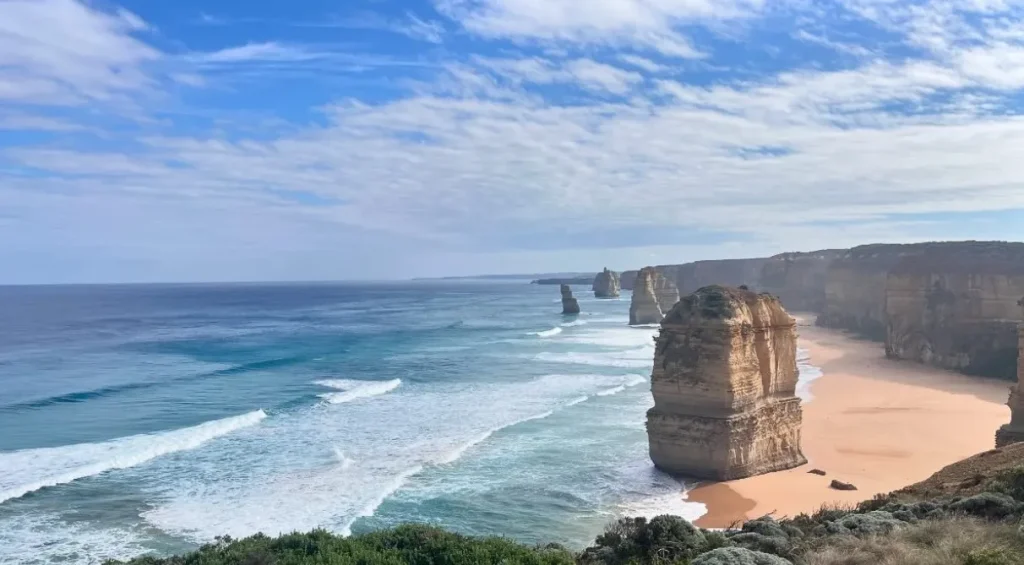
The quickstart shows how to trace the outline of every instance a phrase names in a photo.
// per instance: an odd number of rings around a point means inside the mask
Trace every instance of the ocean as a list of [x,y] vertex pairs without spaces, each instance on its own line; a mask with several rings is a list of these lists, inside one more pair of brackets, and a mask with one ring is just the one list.
[[[655,327],[628,328],[629,297],[598,301],[586,287],[574,288],[583,312],[578,318],[561,316],[558,288],[516,282],[428,281],[407,283],[350,284],[131,285],[0,287],[0,563],[97,563],[105,559],[183,552],[224,534],[236,537],[324,528],[341,533],[358,533],[408,522],[433,524],[468,534],[508,536],[527,543],[559,542],[580,549],[618,516],[672,513],[695,519],[705,508],[682,498],[684,484],[655,470],[648,459],[644,419],[651,402],[649,384]],[[803,382],[816,375],[804,364]]]

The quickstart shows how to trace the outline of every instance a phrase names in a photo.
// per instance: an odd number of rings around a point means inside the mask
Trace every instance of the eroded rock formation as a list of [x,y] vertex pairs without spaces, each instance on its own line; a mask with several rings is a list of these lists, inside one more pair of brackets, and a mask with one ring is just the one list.
[[571,315],[571,314],[580,314],[580,308],[577,300],[573,295],[570,285],[565,284],[560,285],[561,301],[563,309],[563,314]]
[[886,355],[892,358],[908,359],[962,372],[1011,380],[1017,378],[1018,326],[1022,318],[1019,302],[1024,294],[1024,243],[970,241],[922,244],[912,253],[906,255],[888,271],[884,304],[886,320]]
[[[1024,397],[1021,393],[1024,385],[1024,325],[1019,325],[1018,331],[1017,383],[1011,388],[1008,403],[1011,413],[1011,421],[999,429],[996,434],[996,447],[1001,447],[1014,443],[1024,442]],[[1024,308],[1024,300],[1018,304]]]
[[619,274],[604,268],[602,272],[597,274],[594,280],[592,288],[596,297],[601,298],[614,298],[620,296],[620,289]]
[[758,290],[771,293],[779,297],[784,307],[791,312],[823,312],[825,305],[825,295],[826,275],[829,267],[834,260],[847,252],[847,250],[822,250],[804,253],[785,253],[771,257],[762,267],[757,288]]
[[709,285],[684,298],[665,316],[657,339],[651,386],[655,404],[647,413],[650,456],[657,467],[669,473],[698,478],[730,480],[794,467],[806,463],[800,447],[801,405],[794,392],[797,380],[795,322],[774,296],[733,288]]

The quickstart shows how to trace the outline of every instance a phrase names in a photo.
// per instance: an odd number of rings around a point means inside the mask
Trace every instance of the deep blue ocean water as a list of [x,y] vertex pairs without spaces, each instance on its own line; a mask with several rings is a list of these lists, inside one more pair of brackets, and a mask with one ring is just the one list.
[[373,284],[286,284],[0,287],[0,563],[95,563],[105,558],[185,551],[218,535],[272,534],[318,527],[354,533],[406,522],[427,522],[471,534],[502,534],[528,542],[557,541],[581,548],[617,516],[669,512],[699,516],[702,507],[682,500],[680,483],[655,471],[648,458],[644,426],[655,329],[627,327],[629,297],[597,301],[584,286],[575,289],[584,313],[575,319],[561,316],[558,289],[517,282],[420,282]]

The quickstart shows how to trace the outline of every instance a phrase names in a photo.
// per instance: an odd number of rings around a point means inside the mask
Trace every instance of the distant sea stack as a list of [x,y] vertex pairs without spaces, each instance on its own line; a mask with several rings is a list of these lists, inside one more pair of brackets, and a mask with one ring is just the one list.
[[635,270],[629,270],[623,271],[620,275],[620,286],[621,290],[633,290],[639,272]]
[[646,413],[651,459],[658,468],[675,475],[718,480],[731,480],[795,467],[807,463],[800,449],[801,405],[795,394],[797,378],[795,320],[784,310],[777,297],[734,288],[709,285],[684,298],[666,315],[657,338],[652,383],[655,406]]
[[768,292],[779,297],[784,307],[789,311],[821,313],[824,309],[826,278],[829,267],[834,260],[845,254],[848,250],[829,249],[803,253],[804,252],[784,253],[771,257],[762,267],[757,286],[758,291]]
[[[996,432],[996,447],[1002,447],[1014,443],[1024,442],[1024,400],[1022,396],[1024,381],[1024,325],[1019,325],[1018,330],[1018,343],[1017,382],[1011,389],[1008,402],[1011,412],[1011,418],[1010,423],[1003,426]],[[1020,305],[1024,308],[1024,300]]]
[[560,287],[562,307],[563,307],[563,314],[569,315],[581,313],[577,298],[573,297],[572,291],[570,286],[566,284],[562,284]]
[[912,360],[965,373],[1013,380],[1017,378],[1019,338],[1018,325],[1022,318],[1019,302],[1024,295],[1024,243],[966,241],[922,244],[888,270],[884,303],[886,323],[886,355],[891,358]]
[[592,288],[594,293],[597,298],[615,298],[620,296],[620,283],[618,274],[605,268],[602,272],[597,274],[594,280]]

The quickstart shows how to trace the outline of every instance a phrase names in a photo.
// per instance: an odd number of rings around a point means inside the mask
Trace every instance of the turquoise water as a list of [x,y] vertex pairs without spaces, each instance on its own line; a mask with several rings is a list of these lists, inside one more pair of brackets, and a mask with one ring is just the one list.
[[584,313],[576,319],[561,316],[558,289],[519,283],[421,283],[372,285],[233,285],[26,287],[0,288],[0,500],[0,562],[93,563],[106,558],[184,551],[221,534],[276,533],[320,527],[354,533],[406,522],[426,522],[473,534],[503,534],[528,542],[558,541],[580,548],[617,516],[671,512],[697,517],[703,508],[682,500],[680,483],[654,470],[647,457],[643,415],[651,404],[649,386],[654,328],[627,328],[628,294],[619,300],[595,300],[583,286],[576,289]]

